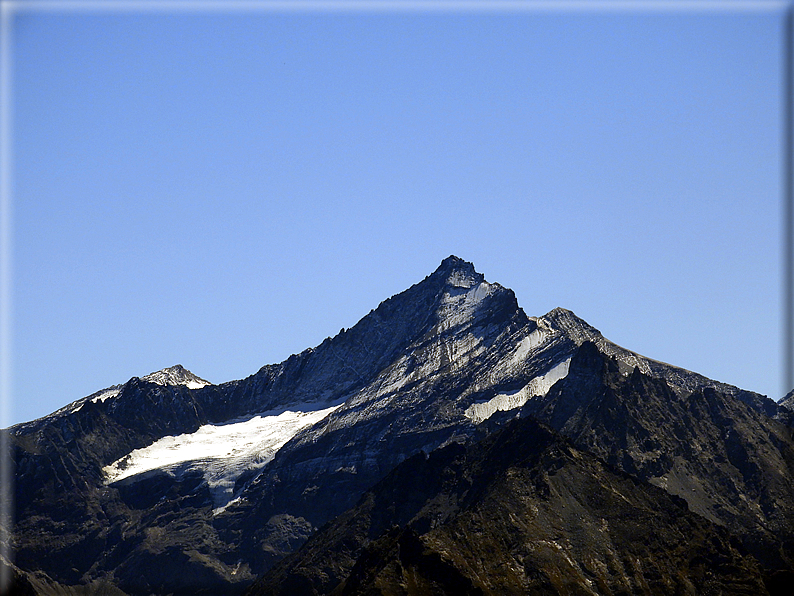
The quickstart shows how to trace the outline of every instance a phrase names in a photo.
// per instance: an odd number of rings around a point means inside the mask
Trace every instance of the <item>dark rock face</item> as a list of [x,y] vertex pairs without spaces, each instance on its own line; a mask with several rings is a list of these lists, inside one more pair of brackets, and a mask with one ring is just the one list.
[[725,530],[688,511],[684,501],[615,470],[588,453],[577,450],[549,428],[527,419],[513,422],[473,447],[452,446],[408,459],[365,495],[358,504],[314,536],[297,554],[283,561],[251,588],[249,595],[344,594],[609,594],[702,593],[767,594],[756,562],[742,555]]
[[626,377],[621,374],[616,361],[605,356],[592,344],[584,344],[572,360],[568,377],[558,382],[545,396],[525,404],[521,414],[537,416],[570,438],[579,446],[605,459],[608,463],[685,499],[692,510],[740,535],[746,547],[763,563],[774,568],[790,568],[794,562],[794,451],[791,429],[738,399],[708,386],[683,396],[675,393],[664,380],[647,376],[636,369]]
[[[197,593],[237,593],[306,541],[318,528],[355,505],[360,496],[402,462],[421,452],[460,448],[498,429],[517,415],[521,405],[609,463],[686,499],[692,509],[736,532],[754,553],[776,552],[764,559],[773,569],[790,570],[791,482],[790,411],[766,398],[642,356],[615,345],[571,312],[557,308],[542,317],[526,317],[511,290],[489,282],[468,263],[451,256],[421,282],[380,304],[352,328],[278,364],[266,366],[246,379],[213,386],[178,365],[80,399],[47,417],[9,429],[16,474],[13,544],[19,569],[46,577],[52,585],[114,585],[130,593]],[[251,418],[260,413],[305,406],[337,407],[324,418],[296,432],[266,464],[241,468],[234,483],[233,500],[220,510],[214,502],[207,470],[200,464],[150,470],[110,483],[104,468],[165,437],[193,433],[202,427]],[[722,457],[712,478],[708,476],[710,458]],[[699,478],[694,492],[686,479]],[[186,587],[183,577],[201,578]],[[162,571],[146,571],[156,563]]]

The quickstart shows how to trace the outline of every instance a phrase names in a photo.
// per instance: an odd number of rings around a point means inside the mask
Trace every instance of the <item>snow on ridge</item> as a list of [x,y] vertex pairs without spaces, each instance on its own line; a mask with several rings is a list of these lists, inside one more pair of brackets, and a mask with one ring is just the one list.
[[[95,392],[72,402],[49,414],[35,420],[14,425],[15,432],[25,432],[46,420],[51,420],[78,412],[86,402],[101,403],[119,395],[124,385],[118,384]],[[141,379],[165,386],[183,385],[191,389],[199,389],[212,383],[202,379],[180,365],[176,365],[148,374]]]
[[90,401],[96,403],[100,403],[105,401],[110,398],[117,396],[121,390],[121,386],[116,386],[103,390],[90,397]]
[[191,389],[199,389],[212,383],[200,378],[180,365],[176,365],[149,374],[141,378],[143,380],[166,386],[169,385],[184,385]]
[[522,406],[532,398],[545,395],[554,383],[568,375],[571,357],[549,369],[544,375],[535,376],[527,385],[518,390],[499,394],[484,402],[472,403],[463,414],[475,424],[479,424],[487,419],[497,411],[508,411]]
[[217,513],[232,500],[235,482],[243,472],[252,469],[261,469],[273,458],[278,450],[302,429],[321,420],[340,406],[323,403],[306,403],[270,411],[228,423],[203,425],[196,432],[162,438],[147,447],[135,450],[104,468],[107,484],[123,481],[135,482],[138,475],[160,469],[172,476],[179,476],[190,471],[201,471],[209,486]]

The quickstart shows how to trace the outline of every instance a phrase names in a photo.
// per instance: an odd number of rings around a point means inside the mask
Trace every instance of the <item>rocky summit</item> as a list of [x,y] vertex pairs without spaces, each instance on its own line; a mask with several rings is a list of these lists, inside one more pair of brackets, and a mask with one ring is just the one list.
[[278,364],[265,366],[246,379],[213,385],[178,365],[97,392],[72,402],[46,417],[7,429],[15,471],[15,510],[8,558],[0,565],[17,593],[198,594],[430,594],[789,594],[794,575],[794,446],[790,398],[778,404],[767,398],[640,355],[616,345],[570,311],[558,308],[540,317],[527,316],[511,290],[487,281],[472,265],[452,255],[422,281],[383,302],[351,328]]

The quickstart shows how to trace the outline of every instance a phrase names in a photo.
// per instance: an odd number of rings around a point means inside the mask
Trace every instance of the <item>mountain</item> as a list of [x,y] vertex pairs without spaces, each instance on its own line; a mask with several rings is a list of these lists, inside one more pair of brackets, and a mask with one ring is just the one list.
[[[355,506],[361,496],[403,462],[422,452],[477,442],[518,416],[537,416],[616,468],[679,495],[699,514],[735,533],[757,555],[775,551],[764,559],[765,573],[791,568],[790,493],[783,486],[791,476],[791,431],[785,408],[767,398],[640,355],[613,344],[570,311],[558,308],[541,317],[527,317],[511,290],[489,282],[468,263],[450,256],[429,277],[382,303],[351,328],[279,364],[266,366],[246,379],[213,385],[176,366],[99,392],[76,401],[49,416],[8,429],[16,471],[14,546],[16,567],[62,585],[109,584],[128,593],[235,593],[243,590],[285,556],[297,550],[317,529]],[[721,453],[726,460],[711,478],[708,456]],[[719,431],[719,425],[740,416],[734,435]],[[695,474],[702,491],[686,491],[685,476]],[[586,434],[586,422],[599,424],[596,438]],[[668,425],[655,429],[653,411]],[[711,417],[703,423],[699,403]],[[597,372],[582,372],[591,360]]]

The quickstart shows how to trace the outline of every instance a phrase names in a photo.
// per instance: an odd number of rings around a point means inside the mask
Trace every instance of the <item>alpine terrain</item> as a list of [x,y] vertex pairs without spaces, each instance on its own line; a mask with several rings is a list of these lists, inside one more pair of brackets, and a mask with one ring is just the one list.
[[539,317],[526,316],[512,291],[485,279],[471,264],[451,255],[427,278],[381,304],[352,327],[278,364],[265,366],[248,378],[214,385],[178,365],[82,397],[48,416],[7,429],[15,472],[13,526],[5,529],[13,559],[0,561],[14,594],[791,594],[794,581],[794,407],[791,394],[779,402],[646,357],[613,344],[572,312],[559,308]]

